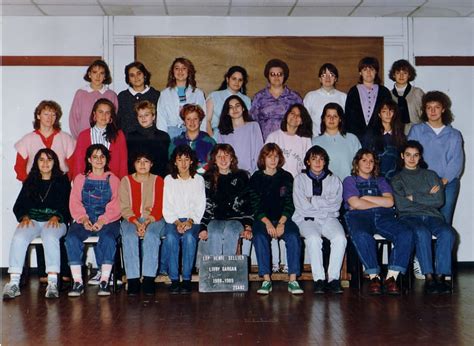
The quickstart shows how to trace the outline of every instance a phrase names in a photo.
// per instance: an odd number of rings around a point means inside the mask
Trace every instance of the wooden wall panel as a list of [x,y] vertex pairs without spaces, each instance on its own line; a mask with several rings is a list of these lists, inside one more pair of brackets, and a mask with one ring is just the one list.
[[197,86],[204,90],[206,94],[218,88],[228,67],[235,65],[240,65],[246,68],[249,74],[248,93],[251,97],[266,85],[266,81],[263,75],[264,66],[269,59],[278,58],[287,62],[290,68],[289,87],[297,91],[303,96],[309,91],[320,87],[317,77],[318,68],[324,63],[330,62],[336,65],[339,71],[338,88],[346,92],[352,85],[356,84],[359,77],[357,67],[358,61],[365,56],[376,56],[380,61],[381,68],[380,75],[384,79],[383,64],[383,37],[228,37],[135,37],[135,58],[144,63],[153,75],[151,83],[155,88],[161,90],[165,87],[168,71],[171,63],[177,57],[184,56],[190,59],[197,69]]
[[0,65],[3,66],[88,66],[94,61],[103,58],[99,56],[0,56]]

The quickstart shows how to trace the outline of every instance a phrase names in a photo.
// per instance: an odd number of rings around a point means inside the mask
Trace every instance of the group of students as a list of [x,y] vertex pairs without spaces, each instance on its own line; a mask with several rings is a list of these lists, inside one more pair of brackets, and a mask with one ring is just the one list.
[[[201,255],[231,255],[236,253],[239,239],[243,238],[242,252],[249,256],[252,243],[255,248],[259,271],[264,280],[258,294],[268,294],[272,291],[271,272],[283,271],[289,274],[288,291],[293,294],[303,294],[296,278],[301,274],[301,237],[308,249],[316,293],[341,293],[340,271],[347,242],[343,224],[370,278],[369,293],[399,294],[397,275],[405,272],[415,247],[422,273],[426,276],[426,293],[444,293],[450,290],[443,277],[451,274],[451,251],[455,240],[451,225],[463,163],[462,136],[449,124],[453,121],[450,98],[439,90],[425,93],[409,83],[416,77],[415,69],[405,60],[396,61],[388,75],[396,84],[391,92],[380,84],[379,64],[376,58],[366,56],[359,63],[360,82],[345,94],[334,88],[339,77],[337,67],[327,62],[317,72],[322,88],[308,93],[304,99],[286,86],[289,75],[288,64],[278,59],[269,60],[263,72],[269,84],[251,99],[246,94],[247,72],[240,65],[229,68],[219,89],[207,97],[196,85],[194,65],[187,58],[177,58],[170,67],[167,88],[160,93],[150,86],[151,75],[141,62],[133,62],[125,67],[125,78],[130,87],[117,95],[106,87],[112,82],[106,62],[99,60],[90,65],[84,77],[90,84],[76,92],[69,116],[72,136],[60,129],[61,108],[55,101],[42,101],[34,111],[34,130],[15,144],[17,155],[15,170],[23,185],[13,209],[19,224],[13,236],[10,253],[10,282],[5,285],[2,297],[9,299],[20,295],[19,283],[28,245],[37,235],[43,238],[48,285],[45,296],[50,299],[59,297],[57,281],[61,261],[59,239],[64,237],[73,283],[69,296],[80,296],[84,291],[82,272],[84,240],[92,234],[100,236],[95,251],[98,268],[99,296],[110,295],[109,280],[114,260],[117,239],[121,235],[129,294],[154,294],[157,271],[169,274],[171,294],[191,293],[191,275],[199,242]],[[375,233],[381,234],[394,243],[386,278],[382,281],[376,257]],[[326,276],[322,258],[322,236],[331,242],[329,267]],[[431,251],[431,234],[437,237],[434,268]]]

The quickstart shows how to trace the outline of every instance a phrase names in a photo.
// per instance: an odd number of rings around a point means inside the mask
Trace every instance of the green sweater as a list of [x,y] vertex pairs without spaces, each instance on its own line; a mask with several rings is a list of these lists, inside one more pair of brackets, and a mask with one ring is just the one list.
[[[399,213],[400,217],[407,216],[430,216],[444,218],[438,209],[444,204],[444,192],[443,185],[440,179],[434,171],[419,168],[411,170],[405,168],[392,179],[391,183],[394,193],[395,203]],[[442,188],[435,193],[431,194],[430,191],[434,185],[438,185]],[[413,196],[413,201],[410,201],[406,196]]]

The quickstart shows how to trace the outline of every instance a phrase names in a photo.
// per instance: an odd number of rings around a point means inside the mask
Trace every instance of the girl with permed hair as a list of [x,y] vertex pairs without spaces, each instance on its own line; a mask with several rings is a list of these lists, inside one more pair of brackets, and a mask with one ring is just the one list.
[[231,66],[224,76],[224,80],[218,90],[210,93],[206,102],[207,126],[207,133],[217,139],[217,133],[220,117],[223,110],[223,107],[227,98],[233,95],[239,96],[245,104],[246,108],[250,110],[251,104],[251,100],[246,94],[246,85],[248,81],[248,75],[246,70],[240,66]]
[[301,271],[300,263],[301,247],[301,241],[298,228],[291,218],[294,212],[294,206],[292,196],[293,176],[282,168],[285,160],[282,151],[276,143],[267,143],[262,148],[258,162],[259,170],[254,173],[249,181],[252,195],[252,203],[254,215],[253,232],[253,238],[258,264],[259,274],[264,280],[261,287],[256,293],[266,295],[272,291],[271,275],[272,271],[271,261],[272,257],[270,244],[272,239],[281,239],[285,241],[288,263],[288,272],[289,276],[288,291],[292,294],[302,294],[303,292],[296,280]]
[[118,122],[119,126],[123,131],[127,138],[129,133],[135,131],[140,127],[134,109],[135,105],[142,101],[150,101],[156,108],[160,93],[150,85],[151,74],[144,65],[144,64],[138,61],[134,61],[125,67],[125,80],[129,87],[128,89],[120,92],[118,96],[119,105],[117,113]]
[[[180,112],[183,106],[187,104],[194,104],[198,105],[205,111],[205,100],[203,91],[197,88],[195,77],[196,71],[194,66],[190,60],[183,57],[179,57],[174,60],[170,67],[168,75],[168,80],[166,89],[162,90],[157,107],[157,115],[158,119],[157,124],[158,129],[167,132],[172,139],[184,132],[184,127],[182,119],[180,117]],[[201,122],[201,130],[206,132],[206,121]]]
[[119,191],[120,179],[109,170],[108,164],[112,160],[108,149],[102,144],[92,144],[86,150],[84,157],[84,173],[79,174],[75,177],[71,194],[69,208],[74,221],[69,230],[65,242],[73,280],[73,285],[68,295],[73,298],[82,295],[84,291],[82,273],[84,240],[93,235],[97,235],[100,239],[94,249],[98,267],[99,285],[98,296],[110,296],[109,280],[115,257],[116,243],[120,233],[120,221],[121,215],[119,197]]
[[206,209],[201,222],[201,231],[199,235],[201,240],[206,240],[202,245],[202,255],[235,255],[239,238],[241,237],[249,241],[252,237],[252,230],[253,216],[250,200],[249,177],[246,171],[238,169],[238,160],[231,145],[227,144],[217,144],[211,153],[211,158],[209,164],[209,169],[204,176],[206,187]]
[[70,218],[68,206],[69,202],[70,184],[67,178],[60,169],[58,157],[54,151],[44,147],[38,151],[32,160],[33,164],[13,207],[13,211],[19,223],[14,233],[10,249],[9,268],[10,280],[3,289],[3,299],[12,299],[20,295],[20,288],[19,284],[27,250],[30,243],[36,237],[41,236],[44,249],[48,284],[45,295],[46,298],[59,298],[58,281],[58,274],[60,270],[60,238],[65,235]]
[[[413,251],[414,243],[413,234],[410,228],[401,223],[396,217],[393,207],[394,201],[392,189],[385,178],[379,176],[379,165],[376,154],[371,150],[362,148],[358,151],[353,160],[353,166],[352,175],[345,178],[343,182],[343,192],[344,206],[346,210],[345,219],[349,234],[360,259],[370,279],[369,288],[369,295],[380,295],[384,287],[384,292],[390,295],[399,295],[400,291],[397,279],[400,273],[405,273]],[[380,265],[377,260],[377,249],[374,234],[379,234],[393,243],[393,248],[388,263],[388,272],[383,283],[380,274]]]
[[[204,180],[201,175],[197,174],[197,158],[195,152],[187,145],[180,145],[174,149],[170,159],[170,174],[165,177],[164,186],[163,209],[163,216],[166,222],[164,246],[169,257],[168,272],[171,282],[169,289],[170,294],[191,294],[191,276],[196,254],[200,225],[206,206],[206,200]],[[180,283],[179,267],[179,254],[180,246],[182,255],[182,283]]]
[[108,65],[102,60],[95,60],[88,68],[83,78],[89,83],[84,87],[76,91],[71,107],[69,115],[69,128],[74,138],[77,138],[82,131],[89,128],[89,122],[88,122],[93,106],[98,99],[104,98],[110,100],[117,109],[118,105],[118,99],[116,93],[108,88],[108,85],[112,83],[112,77]]
[[254,120],[258,122],[262,131],[264,142],[269,134],[277,130],[280,126],[281,121],[291,105],[298,103],[303,104],[302,99],[298,93],[288,88],[286,84],[289,77],[289,67],[285,62],[279,59],[271,59],[266,64],[264,71],[264,75],[268,82],[267,87],[256,93],[253,99],[250,114]]
[[125,137],[122,131],[118,128],[115,107],[113,103],[107,99],[103,98],[96,101],[90,115],[90,128],[81,132],[77,140],[76,148],[74,154],[74,164],[73,177],[84,171],[85,166],[87,162],[86,155],[87,148],[93,144],[103,144],[110,152],[111,158],[108,162],[110,169],[119,179],[127,175],[128,171],[127,164],[128,155]]
[[373,57],[365,57],[360,60],[358,65],[359,77],[359,83],[351,88],[348,93],[345,106],[346,118],[346,127],[348,131],[356,135],[361,142],[366,132],[374,127],[376,116],[374,116],[375,112],[379,108],[382,101],[392,98],[390,91],[386,87],[381,84],[381,80],[379,74],[379,62],[377,58]]
[[398,105],[400,113],[400,119],[405,128],[403,129],[407,134],[410,128],[413,124],[421,123],[420,117],[422,112],[422,98],[424,94],[423,90],[410,84],[416,77],[416,70],[407,60],[402,59],[394,62],[390,70],[388,75],[391,80],[395,82],[392,91],[392,98]]
[[219,131],[217,137],[217,142],[229,144],[234,148],[236,155],[239,160],[239,167],[252,173],[257,169],[257,162],[258,156],[263,145],[263,140],[260,128],[257,122],[253,121],[249,115],[246,103],[237,95],[232,95],[225,100],[219,122]]
[[447,94],[440,91],[431,91],[423,96],[422,103],[422,107],[423,111],[421,117],[422,123],[414,125],[407,136],[411,140],[416,140],[420,142],[424,149],[424,157],[429,169],[435,171],[442,180],[445,190],[445,202],[440,210],[444,217],[446,222],[451,225],[460,186],[460,178],[464,165],[464,161],[463,140],[460,132],[452,127],[453,115],[451,111],[451,101]]

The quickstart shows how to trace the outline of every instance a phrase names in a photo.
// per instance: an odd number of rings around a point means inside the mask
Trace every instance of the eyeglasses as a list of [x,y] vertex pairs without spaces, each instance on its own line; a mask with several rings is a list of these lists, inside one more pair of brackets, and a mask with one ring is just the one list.
[[271,72],[269,73],[270,77],[281,77],[285,74],[282,72]]
[[332,78],[336,78],[336,75],[333,73],[325,73],[327,72],[323,73],[319,76],[323,78],[329,77]]

